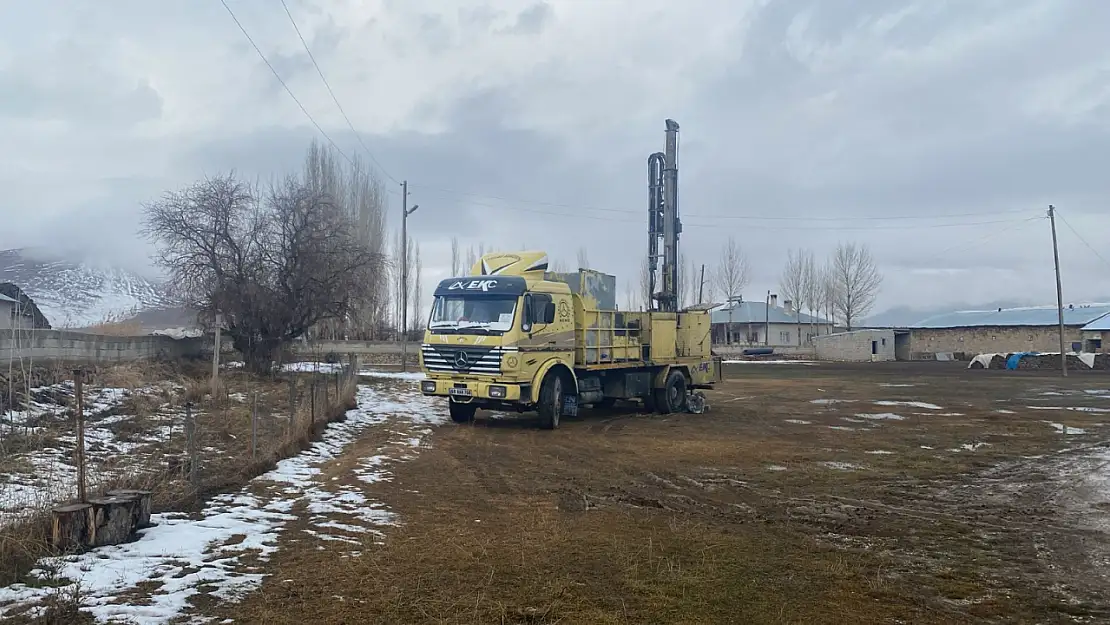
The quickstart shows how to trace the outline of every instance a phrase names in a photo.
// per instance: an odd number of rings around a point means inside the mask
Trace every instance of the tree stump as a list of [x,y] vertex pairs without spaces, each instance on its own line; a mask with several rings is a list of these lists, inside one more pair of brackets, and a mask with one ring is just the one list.
[[89,544],[91,537],[95,532],[93,517],[93,506],[86,503],[73,503],[54,508],[52,512],[52,546],[63,553],[82,549]]
[[152,510],[152,495],[151,491],[126,489],[108,491],[107,496],[135,497],[138,498],[138,506],[134,509],[137,515],[133,522],[133,529],[136,530],[146,528],[152,526],[150,521]]
[[124,496],[117,495],[101,497],[90,498],[94,523],[94,530],[88,545],[94,547],[120,544],[129,540],[136,528],[135,524],[141,515],[141,498],[136,495]]

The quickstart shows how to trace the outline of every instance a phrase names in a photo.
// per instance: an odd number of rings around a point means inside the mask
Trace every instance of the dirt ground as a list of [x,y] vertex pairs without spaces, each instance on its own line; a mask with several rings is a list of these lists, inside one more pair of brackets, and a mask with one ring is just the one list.
[[[1107,533],[1110,484],[1110,375],[1082,371],[1064,379],[1050,372],[968,371],[958,363],[818,364],[742,364],[728,366],[725,383],[709,394],[710,413],[648,416],[631,407],[566,419],[557,431],[540,431],[530,416],[481,415],[473,426],[439,426],[415,458],[395,468],[392,479],[362,486],[399,516],[400,522],[381,537],[366,538],[356,557],[339,557],[343,543],[284,539],[264,585],[240,604],[214,610],[216,617],[258,623],[1110,623]],[[350,449],[348,463],[370,453],[374,440]],[[348,479],[341,461],[332,480]]]

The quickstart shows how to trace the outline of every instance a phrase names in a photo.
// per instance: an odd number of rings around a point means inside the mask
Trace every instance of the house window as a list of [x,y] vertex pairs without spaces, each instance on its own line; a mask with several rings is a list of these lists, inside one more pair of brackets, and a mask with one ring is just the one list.
[[787,331],[784,331],[780,332],[780,341],[784,343],[788,343],[790,340],[790,333]]
[[886,346],[886,339],[884,338],[881,339],[881,344],[882,346]]

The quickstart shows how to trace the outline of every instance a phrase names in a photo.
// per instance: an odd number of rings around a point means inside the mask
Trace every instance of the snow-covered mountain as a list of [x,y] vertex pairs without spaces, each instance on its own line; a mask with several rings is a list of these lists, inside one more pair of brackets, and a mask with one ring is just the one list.
[[170,309],[172,305],[161,284],[133,272],[115,267],[102,267],[71,260],[53,259],[37,251],[17,249],[0,251],[0,282],[13,282],[30,296],[55,328],[84,328],[108,321],[119,321],[148,311]]

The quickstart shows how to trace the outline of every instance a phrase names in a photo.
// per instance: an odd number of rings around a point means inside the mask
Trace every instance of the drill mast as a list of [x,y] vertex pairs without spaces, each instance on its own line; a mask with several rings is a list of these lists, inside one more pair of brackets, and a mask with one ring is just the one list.
[[648,225],[649,237],[648,256],[649,290],[652,301],[649,305],[652,310],[663,312],[677,312],[679,307],[679,235],[682,231],[678,208],[678,165],[677,161],[679,124],[673,120],[666,119],[666,132],[665,151],[651,154],[648,158]]

